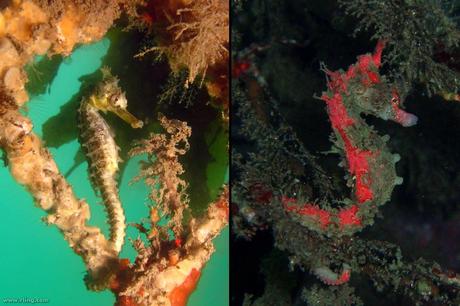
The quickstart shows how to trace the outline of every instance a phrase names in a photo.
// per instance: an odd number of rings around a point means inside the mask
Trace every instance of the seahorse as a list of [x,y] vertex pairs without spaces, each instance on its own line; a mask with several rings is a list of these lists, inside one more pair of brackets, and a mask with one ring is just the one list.
[[118,170],[118,164],[121,160],[118,153],[119,149],[114,139],[114,134],[110,127],[100,113],[109,111],[114,113],[127,122],[134,128],[141,128],[143,123],[126,110],[127,104],[127,100],[125,94],[118,85],[118,79],[112,75],[107,68],[101,69],[103,76],[103,80],[96,87],[95,91],[88,97],[82,99],[78,112],[78,118],[80,133],[80,141],[88,160],[90,177],[93,187],[101,196],[108,215],[110,230],[110,241],[113,245],[113,249],[118,253],[120,252],[124,242],[126,224],[124,212],[119,198],[116,177]]
[[394,186],[402,183],[402,179],[396,175],[395,164],[401,157],[397,154],[391,154],[386,144],[389,136],[381,136],[361,118],[361,114],[369,114],[387,120],[392,120],[406,127],[417,124],[417,117],[404,111],[400,106],[400,98],[397,91],[379,72],[384,41],[379,41],[374,53],[359,56],[356,64],[349,67],[347,71],[330,71],[323,67],[328,78],[327,82],[328,90],[319,98],[325,102],[335,139],[333,151],[344,157],[340,165],[348,167],[347,183],[353,190],[351,197],[334,204],[322,202],[314,203],[285,196],[281,197],[281,202],[286,212],[301,223],[311,229],[328,236],[350,235],[373,223],[378,207],[386,203],[390,198]]

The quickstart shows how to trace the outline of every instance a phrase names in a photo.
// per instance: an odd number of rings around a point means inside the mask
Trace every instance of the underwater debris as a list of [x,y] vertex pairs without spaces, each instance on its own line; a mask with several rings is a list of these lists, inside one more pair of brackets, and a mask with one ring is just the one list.
[[[124,259],[120,261],[118,272],[112,280],[110,287],[116,296],[118,305],[142,305],[185,306],[189,296],[193,292],[200,277],[202,269],[214,251],[212,241],[228,223],[229,213],[229,203],[228,186],[223,186],[220,196],[214,202],[210,204],[205,215],[198,219],[192,218],[188,226],[184,228],[183,212],[188,206],[188,197],[186,193],[187,184],[178,176],[183,173],[183,169],[178,160],[178,156],[185,154],[189,146],[188,139],[191,134],[191,130],[184,121],[167,119],[164,115],[159,114],[159,120],[167,134],[152,134],[149,138],[136,142],[130,153],[131,156],[147,153],[147,161],[140,161],[141,168],[139,176],[135,180],[143,180],[151,189],[150,199],[155,206],[150,207],[149,224],[133,224],[147,239],[147,245],[141,237],[133,241],[133,245],[138,254],[132,265]],[[159,226],[160,216],[170,219],[166,225]],[[173,231],[175,237],[171,241],[169,230]]]
[[[143,26],[147,22],[154,33],[156,45],[152,47],[148,47],[136,56],[144,56],[150,52],[156,52],[158,57],[163,53],[167,58],[173,74],[178,76],[183,69],[187,69],[188,75],[183,86],[188,87],[195,82],[205,86],[211,99],[212,104],[222,111],[223,122],[228,123],[229,113],[229,69],[228,65],[229,57],[229,2],[224,0],[202,0],[192,1],[170,0],[150,1],[144,3],[143,13],[134,13]],[[131,23],[136,23],[136,19]]]
[[[162,38],[157,46],[149,48],[141,52],[138,56],[144,56],[146,53],[154,51],[160,52],[166,55],[172,70],[176,73],[185,67],[190,71],[186,85],[193,82],[199,74],[203,81],[209,68],[218,64],[227,64],[229,53],[229,24],[228,20],[229,9],[229,5],[228,1],[218,0],[209,0],[187,1],[166,0],[152,5],[153,12],[149,12],[156,17],[158,23],[162,25],[161,29],[162,33],[158,33]],[[165,27],[162,23],[166,23]]]
[[[136,142],[133,149],[129,153],[130,157],[146,153],[149,160],[141,163],[141,168],[140,173],[133,181],[139,181],[143,179],[151,189],[149,197],[163,213],[171,217],[168,222],[171,226],[176,238],[181,236],[182,224],[183,213],[188,207],[189,200],[186,191],[188,184],[179,176],[185,172],[177,157],[184,155],[189,149],[189,144],[188,139],[191,135],[191,129],[186,122],[182,122],[178,120],[170,120],[160,113],[158,119],[166,134],[151,134],[149,138]],[[160,184],[159,188],[156,186]]]
[[161,104],[173,104],[171,103],[184,104],[187,108],[192,106],[198,93],[199,88],[194,84],[196,83],[191,84],[187,87],[184,86],[186,80],[188,76],[186,69],[183,69],[177,73],[171,73],[168,78],[166,85],[164,86],[162,92],[158,97],[158,103]]
[[[130,297],[140,305],[144,305],[185,306],[188,298],[195,288],[200,276],[202,269],[210,257],[214,250],[211,240],[219,234],[228,221],[228,190],[225,188],[218,200],[209,206],[206,216],[193,222],[194,224],[191,231],[186,240],[185,246],[177,248],[180,256],[172,267],[164,257],[141,268],[134,265],[133,269],[143,272],[137,272],[132,280],[120,295]],[[153,254],[149,258],[156,258]],[[143,291],[143,295],[138,293]]]

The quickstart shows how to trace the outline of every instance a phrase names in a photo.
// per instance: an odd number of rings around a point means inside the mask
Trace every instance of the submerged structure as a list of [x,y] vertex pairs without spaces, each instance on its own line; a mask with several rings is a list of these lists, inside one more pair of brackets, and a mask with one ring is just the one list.
[[[106,208],[110,238],[105,237],[100,227],[88,224],[91,209],[86,200],[77,197],[72,187],[61,173],[50,152],[34,130],[31,120],[23,114],[28,97],[26,65],[32,62],[37,55],[70,55],[77,45],[87,44],[100,40],[119,19],[127,27],[142,33],[155,44],[156,54],[165,53],[170,64],[174,91],[187,91],[197,76],[201,77],[200,86],[194,85],[207,98],[200,98],[199,103],[206,99],[212,101],[221,127],[228,124],[228,90],[226,72],[228,53],[228,5],[219,0],[190,3],[182,1],[73,1],[22,1],[10,1],[0,9],[0,144],[12,176],[31,194],[37,206],[46,212],[45,223],[56,226],[75,253],[82,258],[87,270],[85,281],[87,288],[94,291],[110,290],[115,294],[115,305],[186,305],[189,296],[196,288],[201,272],[215,250],[212,239],[219,235],[228,222],[228,189],[223,180],[219,195],[210,203],[202,203],[203,210],[200,217],[189,210],[188,183],[182,177],[184,170],[179,159],[190,147],[191,128],[184,121],[168,118],[159,112],[161,108],[148,105],[155,97],[145,98],[145,109],[151,112],[141,114],[142,121],[128,111],[128,99],[116,76],[106,66],[99,74],[99,79],[78,103],[78,119],[65,125],[79,126],[79,138],[89,165],[89,178]],[[128,157],[142,154],[139,179],[151,189],[148,219],[127,224],[124,210],[126,204],[120,199],[117,173],[122,162],[119,155],[120,147],[113,132],[114,120],[107,121],[107,113],[115,114],[134,129],[146,127],[145,118],[158,118],[159,126],[134,142]],[[196,49],[194,44],[202,33],[206,33],[207,27],[217,27],[220,31],[215,53],[201,55],[209,49]],[[128,228],[136,228],[138,238],[131,241],[137,253],[133,262],[120,256]],[[189,16],[179,21],[165,17],[183,14]],[[174,44],[191,44],[188,49],[178,49]],[[185,27],[180,30],[184,37],[173,34],[177,27]],[[202,59],[198,64],[189,61],[199,55]],[[204,23],[198,30],[188,24]],[[173,105],[162,108],[170,115]],[[213,25],[208,25],[208,17],[213,17]],[[214,36],[215,32],[206,34],[207,39]],[[184,73],[188,76],[185,80],[178,76]],[[225,144],[229,138],[224,132]],[[159,11],[165,14],[162,20]],[[126,145],[120,150],[127,151]]]

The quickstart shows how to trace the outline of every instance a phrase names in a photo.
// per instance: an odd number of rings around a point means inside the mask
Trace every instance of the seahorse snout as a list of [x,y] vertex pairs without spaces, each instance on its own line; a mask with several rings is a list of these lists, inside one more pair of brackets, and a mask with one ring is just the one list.
[[418,120],[418,118],[416,115],[403,111],[405,110],[399,109],[396,112],[395,118],[394,120],[402,125],[402,126],[407,127],[413,126],[417,124]]

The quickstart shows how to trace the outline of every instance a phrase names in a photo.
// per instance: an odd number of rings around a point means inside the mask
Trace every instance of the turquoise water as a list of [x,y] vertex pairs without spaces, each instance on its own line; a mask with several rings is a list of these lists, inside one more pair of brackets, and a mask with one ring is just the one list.
[[[2,217],[0,228],[2,247],[0,254],[0,298],[41,298],[49,300],[48,305],[67,306],[92,305],[96,306],[113,305],[115,297],[108,291],[98,293],[87,291],[83,281],[85,270],[82,260],[73,252],[55,227],[46,225],[40,220],[46,214],[35,206],[28,193],[12,179],[7,168],[0,167],[0,213]],[[35,132],[44,138],[60,169],[66,176],[76,195],[87,200],[91,208],[90,224],[100,226],[107,235],[106,215],[88,180],[87,165],[82,156],[76,136],[76,105],[85,77],[94,73],[104,64],[113,64],[120,69],[127,69],[120,56],[120,49],[113,46],[133,37],[115,30],[112,35],[95,44],[79,47],[70,57],[63,60],[44,60],[49,70],[40,71],[43,66],[38,63],[31,68],[31,78],[36,86],[30,90],[33,96],[28,105],[28,114],[33,120]],[[221,184],[228,179],[228,161],[226,150],[226,136],[218,122],[209,116],[202,116],[208,118],[200,121],[201,127],[193,130],[190,154],[184,158],[184,168],[189,171],[185,177],[190,181],[191,205],[194,212],[203,211],[204,204],[216,195]],[[140,137],[156,127],[154,120],[142,131],[132,131],[118,119],[110,118],[109,123],[115,123],[116,140],[122,147],[122,156],[125,160],[120,178],[120,194],[128,222],[137,222],[148,216],[148,190],[143,183],[128,184],[137,173],[139,158],[129,159],[123,156],[133,138]],[[228,227],[214,240],[217,251],[204,269],[198,287],[189,300],[188,306],[228,306],[229,294],[228,290],[229,234]],[[134,259],[135,253],[130,244],[126,243],[120,256]],[[132,81],[128,74],[120,77],[122,86],[126,83],[138,84],[139,80]],[[128,237],[136,238],[137,232],[132,228],[128,228]],[[201,113],[190,108],[192,121]],[[208,153],[206,159],[199,157],[204,151]],[[187,111],[182,110],[182,117],[188,117]],[[144,96],[141,91],[131,95]],[[127,96],[131,102],[129,90]]]

